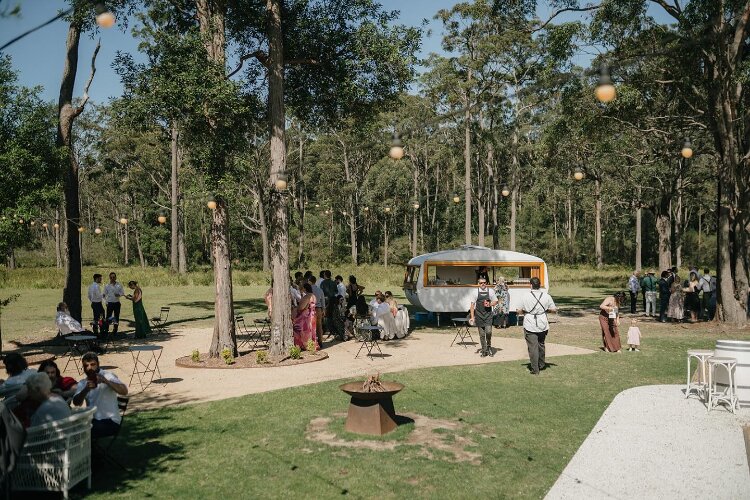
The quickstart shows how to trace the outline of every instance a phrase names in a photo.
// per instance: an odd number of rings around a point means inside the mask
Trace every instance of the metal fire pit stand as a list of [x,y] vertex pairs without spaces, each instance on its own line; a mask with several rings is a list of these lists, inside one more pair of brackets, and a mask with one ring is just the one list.
[[403,389],[404,385],[394,382],[381,382],[385,391],[381,392],[362,392],[362,382],[353,382],[341,385],[340,389],[351,396],[345,427],[347,431],[360,434],[377,435],[384,435],[395,429],[398,425],[395,420],[396,416],[392,398],[397,393]]

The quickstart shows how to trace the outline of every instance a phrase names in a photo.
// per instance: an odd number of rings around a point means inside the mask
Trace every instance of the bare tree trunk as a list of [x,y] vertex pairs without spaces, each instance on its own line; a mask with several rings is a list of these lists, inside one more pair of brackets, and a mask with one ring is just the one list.
[[80,27],[75,21],[70,23],[67,36],[65,63],[58,101],[58,125],[56,141],[57,148],[64,148],[67,156],[67,163],[64,174],[65,213],[67,230],[66,249],[67,253],[65,286],[63,292],[63,300],[68,306],[71,316],[80,322],[82,318],[81,285],[81,255],[78,229],[80,215],[79,196],[78,164],[72,149],[72,127],[78,111],[73,107],[72,102],[78,62],[78,50],[81,31]]
[[127,266],[129,265],[129,227],[128,223],[123,226],[124,234],[124,265]]
[[181,224],[179,210],[180,197],[178,180],[179,158],[179,152],[178,148],[179,134],[176,123],[173,121],[171,125],[171,223],[171,231],[170,262],[171,270],[180,273],[185,273],[185,268],[181,269],[179,255],[180,237],[179,232]]
[[[305,208],[304,204],[305,202],[304,197],[300,196],[301,202],[301,206],[299,211],[300,215],[300,221],[298,241],[298,255],[297,262],[301,267],[305,257],[304,250],[305,228]],[[299,130],[299,141],[298,145],[299,153],[299,171],[301,175],[304,171],[303,144],[302,127],[300,123]],[[265,268],[267,255],[264,255],[264,271],[269,269]],[[264,247],[263,251],[267,252],[267,247]]]
[[271,270],[269,251],[269,243],[267,222],[266,215],[266,208],[261,195],[259,194],[258,198],[259,220],[262,248],[262,253],[263,271],[267,271]]
[[[347,205],[348,215],[348,223],[350,234],[351,256],[353,265],[358,266],[358,247],[356,226],[355,205],[354,194],[353,192],[348,195]],[[345,178],[348,184],[352,181],[348,153],[345,143],[341,140],[340,143],[343,148],[343,158]]]
[[671,226],[669,216],[664,213],[657,213],[656,218],[656,225],[658,236],[659,262],[659,269],[663,271],[671,267]]
[[7,268],[8,270],[12,270],[16,269],[15,253],[13,248],[9,247],[7,250],[6,255],[6,262]]
[[[465,201],[465,222],[464,226],[465,232],[465,244],[470,245],[472,242],[471,228],[472,210],[471,187],[471,112],[469,108],[470,98],[468,84],[465,96],[465,104],[466,108],[464,120],[465,121],[464,140],[464,163],[465,177],[464,181]],[[470,86],[472,79],[472,72],[470,68],[467,73],[467,82]]]
[[682,184],[682,175],[681,170],[677,180],[677,207],[674,211],[674,216],[673,220],[674,224],[675,248],[675,255],[676,265],[679,269],[682,265],[682,241],[683,227],[682,204],[682,197],[683,193]]
[[209,353],[209,357],[219,357],[222,351],[227,348],[232,351],[233,356],[237,356],[236,337],[234,319],[233,296],[229,231],[224,230],[228,225],[228,208],[224,200],[217,200],[217,207],[213,212],[213,227],[211,233],[211,246],[214,257],[215,311],[214,329]]
[[386,218],[384,220],[384,267],[388,267],[388,219],[386,214]]
[[[412,257],[416,257],[418,253],[418,208],[413,207],[412,216],[412,234],[411,243]],[[419,203],[419,177],[418,168],[416,162],[412,162],[413,186],[414,203]]]
[[[218,199],[216,208],[212,213],[211,236],[211,258],[214,270],[215,292],[215,313],[214,328],[209,357],[218,357],[223,349],[229,348],[236,357],[237,351],[234,317],[229,225],[229,211],[225,199]],[[208,59],[214,63],[216,68],[220,68],[223,76],[226,63],[225,56],[225,19],[227,7],[226,0],[196,0],[196,7],[198,22]],[[226,160],[222,153],[214,157],[215,162],[223,164]],[[215,129],[215,118],[207,114],[208,122]]]
[[602,213],[601,186],[601,182],[597,177],[595,180],[595,246],[596,264],[597,268],[601,268],[603,265],[602,238],[601,213]]
[[520,162],[518,156],[518,132],[515,126],[514,126],[511,138],[511,170],[510,174],[511,180],[511,206],[510,229],[510,251],[516,251],[516,236],[517,214],[517,206],[519,195],[519,191],[518,187],[519,181],[518,175],[520,168]]
[[56,268],[62,268],[63,264],[61,244],[61,238],[60,213],[59,208],[55,208],[55,223],[56,227],[54,227],[55,246],[56,264]]
[[[635,247],[635,270],[641,271],[642,267],[642,208],[639,200],[636,210],[636,224]],[[640,187],[639,189],[639,195],[640,193]]]
[[179,218],[178,241],[178,254],[179,262],[178,271],[181,275],[187,272],[187,262],[186,251],[185,234],[187,230],[187,225],[184,207],[184,201],[180,199],[180,203],[178,209]]
[[[274,191],[272,186],[271,215],[270,226],[272,230],[270,246],[271,251],[273,275],[273,291],[272,332],[270,350],[273,355],[285,355],[293,344],[293,338],[290,312],[288,251],[287,200],[285,194]],[[268,70],[270,129],[271,140],[270,144],[271,158],[270,183],[273,187],[277,179],[286,169],[285,122],[284,97],[284,65],[281,8],[281,0],[266,0],[266,8],[268,16],[267,34],[269,43]]]

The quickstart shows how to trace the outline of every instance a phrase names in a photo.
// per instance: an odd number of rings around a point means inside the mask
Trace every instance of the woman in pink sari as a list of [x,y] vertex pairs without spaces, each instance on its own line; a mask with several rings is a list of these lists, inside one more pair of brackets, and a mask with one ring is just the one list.
[[293,339],[295,345],[305,349],[309,340],[316,342],[317,349],[316,334],[316,300],[309,283],[304,283],[304,289],[305,293],[298,305],[297,314],[293,321],[294,338]]

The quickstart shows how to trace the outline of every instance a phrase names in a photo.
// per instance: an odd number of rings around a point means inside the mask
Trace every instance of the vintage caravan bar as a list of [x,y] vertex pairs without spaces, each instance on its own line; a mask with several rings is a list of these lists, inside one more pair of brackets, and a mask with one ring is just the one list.
[[537,276],[541,281],[541,289],[547,291],[549,287],[549,278],[546,264],[542,259],[523,253],[492,249],[478,246],[464,245],[457,249],[441,251],[422,255],[411,259],[407,264],[403,286],[406,298],[413,304],[431,312],[459,313],[468,311],[477,294],[477,278],[480,272],[487,272],[490,284],[503,277],[508,285],[510,294],[510,310],[515,311],[521,303],[521,299],[530,293],[530,279]]

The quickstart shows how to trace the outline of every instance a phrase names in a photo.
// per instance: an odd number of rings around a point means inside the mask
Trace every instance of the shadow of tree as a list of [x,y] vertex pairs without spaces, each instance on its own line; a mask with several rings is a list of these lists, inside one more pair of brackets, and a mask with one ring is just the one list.
[[[238,314],[265,312],[267,309],[265,302],[261,297],[257,299],[237,300],[234,301],[235,312]],[[177,302],[170,305],[193,308],[207,310],[213,310],[215,306],[215,301],[204,300],[204,301]]]

